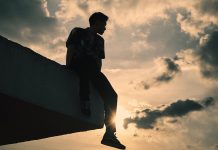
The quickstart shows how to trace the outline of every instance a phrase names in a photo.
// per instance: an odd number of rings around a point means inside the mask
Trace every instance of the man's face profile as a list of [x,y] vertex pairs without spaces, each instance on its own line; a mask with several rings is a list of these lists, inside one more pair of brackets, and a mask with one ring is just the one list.
[[99,33],[100,35],[104,35],[103,34],[106,29],[106,21],[97,21],[96,24],[97,29],[97,33]]

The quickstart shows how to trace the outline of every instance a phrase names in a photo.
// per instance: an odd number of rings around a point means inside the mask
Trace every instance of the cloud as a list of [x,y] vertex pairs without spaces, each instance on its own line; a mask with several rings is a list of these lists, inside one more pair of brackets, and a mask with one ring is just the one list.
[[[204,0],[196,1],[184,1],[180,0],[176,2],[168,0],[164,1],[158,0],[147,0],[149,1],[137,0],[124,1],[118,0],[90,1],[82,0],[69,1],[63,0],[35,0],[31,1],[25,0],[21,2],[20,0],[16,0],[12,2],[8,1],[0,2],[0,16],[1,22],[0,29],[0,33],[12,39],[23,43],[30,47],[39,47],[43,50],[48,52],[44,53],[48,56],[58,55],[61,48],[61,57],[65,51],[64,43],[71,29],[76,26],[85,27],[88,25],[88,18],[94,11],[101,11],[105,13],[110,17],[106,34],[104,35],[106,40],[106,49],[109,50],[106,54],[108,59],[111,59],[106,64],[108,68],[131,68],[141,67],[143,63],[148,62],[158,57],[170,57],[176,52],[182,49],[194,48],[197,44],[200,37],[199,33],[202,34],[205,28],[209,26],[211,23],[215,24],[217,23],[214,18],[216,14],[211,17],[206,14],[215,12],[215,2],[208,2]],[[203,7],[206,2],[208,7],[207,9]],[[56,46],[58,39],[62,41]],[[213,12],[210,12],[210,7],[213,7]],[[168,77],[163,75],[163,78],[167,79]],[[211,18],[209,20],[205,18]]]
[[187,11],[182,12],[178,12],[177,17],[177,21],[180,25],[181,26],[181,30],[189,34],[194,38],[200,38],[202,34],[206,33],[205,32],[205,28],[206,28],[212,24],[214,25],[218,25],[218,21],[217,19],[218,15],[217,6],[218,2],[215,0],[208,1],[206,0],[198,0],[200,1],[184,2],[181,6],[180,4],[180,8],[182,8],[186,10]]
[[[143,81],[138,85],[142,85],[144,89],[148,89],[154,86],[157,86],[161,84],[159,83],[163,83],[171,81],[178,73],[188,69],[189,70],[193,70],[200,71],[200,72],[204,78],[217,80],[218,78],[218,62],[217,58],[218,54],[217,52],[218,48],[217,44],[218,42],[218,31],[216,31],[213,27],[206,31],[210,34],[205,34],[203,37],[202,35],[198,45],[195,49],[187,49],[178,51],[173,59],[166,59],[165,57],[165,65],[166,71],[161,70],[163,73],[159,75],[152,80],[144,81]],[[164,68],[164,65],[161,65],[161,63],[157,63],[159,67]]]
[[[156,17],[164,18],[165,16],[164,11],[168,6],[168,2],[164,2],[159,0],[149,0],[145,1],[141,0],[130,0],[126,1],[118,0],[107,0],[105,1],[88,1],[89,7],[89,12],[93,12],[97,10],[103,11],[109,15],[111,20],[117,25],[122,27],[125,28],[130,26],[141,25],[148,22],[151,19],[155,16]],[[156,9],[152,8],[156,7]]]
[[211,26],[211,28],[207,29],[205,29],[207,33],[207,34],[202,35],[200,39],[199,38],[199,43],[196,49],[191,49],[181,50],[176,54],[175,58],[178,64],[183,67],[192,66],[190,65],[198,66],[201,73],[204,78],[217,80],[218,78],[218,58],[217,60],[218,54],[218,44],[217,46],[218,40],[218,31],[216,26]]
[[162,57],[163,58],[159,58],[154,61],[158,64],[156,66],[158,71],[156,76],[152,79],[147,81],[142,81],[136,86],[141,86],[146,90],[154,86],[157,86],[163,83],[167,83],[174,79],[177,74],[180,73],[181,70],[179,65],[176,62],[175,64],[175,60],[170,58]]
[[[209,106],[214,105],[215,100],[211,97],[209,97],[200,101],[196,101],[188,99],[186,100],[179,100],[173,103],[166,107],[162,110],[158,109],[154,110],[149,109],[145,109],[141,111],[137,111],[135,115],[135,117],[131,118],[132,117],[126,118],[124,119],[124,123],[123,125],[125,129],[129,127],[127,126],[131,123],[137,124],[136,125],[137,128],[147,129],[151,129],[155,127],[155,124],[159,118],[166,117],[170,117],[174,118],[178,117],[182,117],[193,111],[198,111],[204,109]],[[175,123],[176,121],[175,119],[174,121],[170,123]]]
[[194,48],[198,42],[197,40],[193,38],[187,33],[182,30],[181,31],[181,26],[177,21],[177,14],[182,13],[189,13],[184,9],[178,9],[174,10],[170,9],[165,11],[167,18],[155,18],[147,25],[143,26],[142,31],[143,31],[147,34],[146,38],[147,42],[152,45],[153,48],[154,46],[154,52],[159,54],[163,56],[169,57],[173,55],[171,54],[174,53],[181,49]]
[[60,0],[47,0],[47,5],[50,16],[55,16],[55,13],[58,9],[60,2]]
[[212,1],[204,0],[200,0],[199,4],[196,5],[196,6],[200,11],[201,13],[206,14],[212,15],[214,16],[218,16],[218,1],[216,0],[210,0]]
[[[143,63],[151,61],[158,57],[171,57],[177,52],[182,49],[195,48],[198,43],[198,39],[194,39],[187,33],[181,30],[180,24],[178,24],[177,19],[177,13],[186,11],[183,9],[176,10],[169,10],[165,11],[166,18],[162,18],[154,17],[147,24],[131,26],[127,29],[120,28],[116,27],[115,32],[113,38],[107,40],[113,40],[115,46],[110,49],[115,49],[113,53],[118,53],[122,50],[122,53],[114,56],[120,58],[119,61],[123,59],[134,62],[138,61],[137,62],[138,66]],[[132,67],[137,67],[136,65]],[[118,64],[120,63],[115,62]]]
[[88,6],[89,8],[88,1],[81,1],[77,0],[75,1],[71,1],[61,0],[59,5],[59,9],[55,12],[57,18],[60,20],[66,25],[69,23],[79,22],[81,24],[79,25],[84,25],[85,21],[87,21],[90,14],[87,12]]
[[166,72],[165,72],[160,75],[156,77],[156,81],[159,82],[168,82],[173,79],[175,75],[179,72],[180,72],[180,70],[179,65],[175,63],[172,59],[168,58],[163,58],[163,61],[166,67]]
[[208,24],[203,23],[201,20],[194,19],[191,13],[192,12],[187,12],[189,13],[178,13],[177,16],[177,22],[180,24],[181,30],[188,34],[192,37],[195,38],[199,38],[199,36],[202,32],[203,34],[204,29]]
[[20,40],[21,41],[25,39],[27,41],[38,42],[36,41],[40,39],[40,35],[44,35],[48,34],[55,29],[57,20],[55,18],[51,17],[47,8],[47,4],[46,0],[35,0],[31,1],[27,0],[23,0],[22,2],[19,0],[15,0],[13,1],[1,1],[0,4],[0,18],[1,22],[0,27],[0,34],[11,38]]
[[196,48],[190,49],[182,49],[176,53],[175,57],[174,58],[175,61],[182,69],[187,68],[197,68],[201,73],[204,78],[217,80],[218,78],[218,61],[217,56],[218,58],[218,44],[217,46],[218,40],[218,26],[214,25],[211,25],[204,29],[205,33],[201,35],[199,39],[199,43],[196,46]]
[[[0,27],[0,34],[5,37],[28,47],[39,53],[44,56],[54,60],[60,63],[64,64],[66,52],[65,42],[67,37],[69,33],[67,33],[66,28],[62,21],[57,18],[56,13],[57,10],[53,10],[54,5],[60,5],[57,0],[51,2],[51,0],[48,1],[50,5],[48,6],[47,0],[31,0],[33,1],[25,0],[24,1],[18,0],[13,1],[0,1],[0,18],[1,22]],[[55,6],[56,9],[60,7]],[[51,3],[55,3],[52,6]]]
[[214,79],[218,79],[218,58],[217,60],[218,54],[218,44],[217,46],[218,40],[218,31],[215,31],[208,36],[207,37],[204,42],[201,46],[199,51],[197,53],[199,56],[200,66],[202,74],[204,77]]
[[196,53],[194,49],[183,49],[179,51],[178,51],[175,56],[174,58],[176,62],[180,64],[180,66],[190,64],[198,64],[194,62],[198,61],[197,60],[195,57]]

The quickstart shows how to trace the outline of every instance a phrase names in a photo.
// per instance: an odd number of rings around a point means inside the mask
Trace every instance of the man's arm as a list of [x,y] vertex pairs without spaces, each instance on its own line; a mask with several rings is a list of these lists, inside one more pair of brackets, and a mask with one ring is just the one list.
[[80,28],[76,28],[72,29],[72,30],[66,42],[67,51],[66,60],[66,64],[67,66],[71,66],[72,62],[75,56],[76,57],[78,54],[79,50],[78,49],[79,39],[79,35],[78,31],[79,33]]

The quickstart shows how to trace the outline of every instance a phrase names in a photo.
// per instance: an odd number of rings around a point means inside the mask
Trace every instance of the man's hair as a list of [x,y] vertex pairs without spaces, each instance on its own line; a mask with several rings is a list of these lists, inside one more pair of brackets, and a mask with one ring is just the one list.
[[89,18],[90,27],[92,25],[93,25],[98,21],[105,21],[105,22],[109,19],[107,18],[109,17],[104,14],[100,12],[96,12],[92,14]]

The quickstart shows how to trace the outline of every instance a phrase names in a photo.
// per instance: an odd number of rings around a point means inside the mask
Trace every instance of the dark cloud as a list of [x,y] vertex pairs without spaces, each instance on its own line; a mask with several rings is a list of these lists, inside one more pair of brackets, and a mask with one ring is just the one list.
[[197,10],[200,10],[201,13],[206,14],[218,16],[218,1],[216,0],[200,0],[196,7],[197,7]]
[[200,50],[196,53],[199,55],[200,59],[200,65],[201,71],[203,76],[207,78],[218,79],[218,45],[218,31],[215,31],[209,35],[205,42],[200,48]]
[[180,72],[181,72],[180,66],[179,65],[175,63],[175,59],[167,58],[161,58],[159,59],[160,61],[158,67],[160,67],[162,71],[162,73],[161,73],[155,77],[154,78],[152,81],[146,81],[148,82],[144,81],[140,82],[139,85],[140,86],[142,85],[145,90],[146,90],[154,86],[160,85],[161,83],[165,83],[169,82],[174,79],[176,75]]
[[162,112],[163,117],[164,116],[177,117],[177,116],[179,117],[183,116],[192,111],[200,110],[204,107],[202,105],[195,101],[187,99],[188,100],[182,101],[184,100],[178,100],[178,101],[173,103],[169,106],[165,108]]
[[153,49],[154,50],[150,53],[155,53],[153,54],[156,58],[157,54],[159,56],[172,57],[174,53],[182,49],[195,48],[198,43],[198,40],[193,38],[187,33],[182,31],[181,26],[178,22],[177,19],[177,14],[179,13],[185,15],[183,16],[190,14],[186,9],[178,9],[176,10],[166,10],[165,13],[168,17],[167,19],[158,18],[154,18],[149,24],[144,26],[142,30],[146,33],[147,33],[147,35],[146,39],[148,43],[152,45]]
[[59,7],[60,3],[60,0],[47,0],[48,6],[49,11],[51,16],[55,16],[55,13]]
[[163,60],[165,65],[166,65],[166,72],[165,72],[159,76],[157,78],[156,76],[156,81],[159,82],[168,82],[173,79],[174,76],[179,72],[180,72],[180,68],[178,64],[175,63],[172,59],[168,58],[164,58]]
[[32,1],[26,0],[9,0],[7,1],[0,1],[0,34],[7,37],[14,39],[18,39],[19,40],[24,39],[28,41],[32,41],[36,42],[40,39],[40,35],[45,35],[55,31],[56,19],[52,17],[49,17],[48,12],[46,6],[46,1],[42,0],[30,0]]
[[[201,101],[196,101],[188,99],[186,100],[178,100],[178,101],[171,104],[164,109],[163,110],[155,109],[157,110],[146,109],[141,111],[136,112],[136,117],[132,118],[131,117],[124,119],[124,123],[123,125],[125,129],[128,127],[128,124],[133,123],[135,123],[137,128],[150,129],[154,128],[156,122],[158,118],[165,117],[171,117],[173,118],[172,123],[174,123],[178,121],[173,117],[181,117],[187,115],[189,112],[202,110],[203,109],[214,104],[215,101],[214,100],[212,97],[208,97]],[[140,114],[144,114],[144,117],[140,116]]]
[[203,106],[207,107],[215,104],[214,98],[213,97],[210,97],[203,99],[201,102]]

